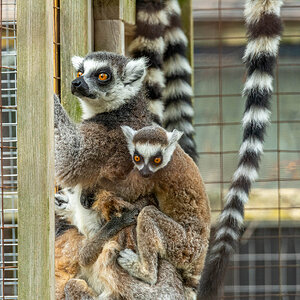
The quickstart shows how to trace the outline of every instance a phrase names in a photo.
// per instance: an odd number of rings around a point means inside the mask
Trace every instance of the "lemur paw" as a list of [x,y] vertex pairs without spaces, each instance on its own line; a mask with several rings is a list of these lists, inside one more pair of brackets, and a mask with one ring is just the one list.
[[67,196],[62,194],[56,193],[55,196],[55,209],[58,210],[66,210],[68,208],[69,200]]
[[131,250],[129,249],[125,249],[121,251],[120,250],[119,256],[117,260],[120,266],[124,269],[131,273],[131,272],[135,273],[138,272],[139,266],[139,259],[137,254]]

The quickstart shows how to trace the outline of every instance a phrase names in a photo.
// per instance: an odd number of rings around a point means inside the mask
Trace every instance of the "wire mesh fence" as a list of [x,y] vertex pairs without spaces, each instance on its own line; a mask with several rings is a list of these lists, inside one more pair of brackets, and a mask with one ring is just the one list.
[[18,259],[17,250],[18,241],[17,236],[17,138],[17,109],[16,86],[16,4],[16,0],[0,0],[1,8],[1,79],[1,96],[0,113],[1,117],[0,128],[0,136],[1,154],[0,175],[1,183],[0,187],[1,199],[1,213],[0,217],[1,221],[0,234],[0,259],[1,263],[0,270],[0,299],[17,299],[17,286],[18,282],[17,273],[17,263]]
[[[248,224],[242,239],[239,251],[233,258],[227,275],[223,293],[223,299],[300,299],[300,234],[299,210],[300,206],[300,115],[299,111],[300,45],[300,2],[286,0],[282,10],[282,16],[285,27],[276,68],[272,106],[272,117],[265,145],[265,152],[261,163],[260,178],[254,186],[245,213]],[[231,0],[193,1],[195,57],[195,114],[196,137],[200,158],[199,165],[209,193],[214,220],[223,208],[224,198],[230,183],[231,177],[237,165],[239,148],[242,138],[241,120],[244,107],[241,93],[246,76],[242,58],[246,43],[246,38],[243,14],[244,1]]]

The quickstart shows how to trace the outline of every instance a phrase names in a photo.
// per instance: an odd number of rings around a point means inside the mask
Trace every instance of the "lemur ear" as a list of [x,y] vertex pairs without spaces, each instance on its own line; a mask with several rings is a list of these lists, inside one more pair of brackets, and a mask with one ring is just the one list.
[[83,62],[84,58],[79,56],[73,56],[71,60],[74,68],[76,69],[74,70],[78,70],[83,66]]
[[134,135],[135,135],[136,131],[130,127],[128,126],[121,126],[121,128],[125,136],[128,143],[132,143]]
[[123,76],[123,80],[124,84],[129,84],[138,80],[142,81],[144,78],[146,74],[146,64],[147,62],[145,58],[143,56],[142,58],[131,60],[129,61],[125,67],[125,70]]
[[182,137],[183,134],[184,133],[175,129],[171,132],[167,132],[168,140],[169,141],[169,145],[173,145],[174,143],[178,142],[181,137]]

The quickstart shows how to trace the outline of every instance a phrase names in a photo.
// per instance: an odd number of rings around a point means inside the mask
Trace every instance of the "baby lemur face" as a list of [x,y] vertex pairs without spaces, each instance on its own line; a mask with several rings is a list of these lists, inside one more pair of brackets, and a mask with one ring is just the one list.
[[123,56],[107,52],[97,52],[89,54],[85,57],[73,56],[72,61],[73,65],[77,73],[77,78],[71,82],[71,92],[80,99],[83,108],[84,118],[88,118],[98,113],[106,112],[116,110],[139,92],[141,88],[144,77],[146,73],[146,62],[144,58],[136,59],[130,59]]
[[151,126],[145,127],[137,131],[127,126],[121,126],[123,132],[127,140],[128,146],[129,151],[131,155],[135,166],[143,177],[149,177],[153,174],[160,169],[164,168],[170,161],[174,152],[177,143],[183,133],[176,130],[176,129],[172,132],[168,132],[162,128],[157,126]]

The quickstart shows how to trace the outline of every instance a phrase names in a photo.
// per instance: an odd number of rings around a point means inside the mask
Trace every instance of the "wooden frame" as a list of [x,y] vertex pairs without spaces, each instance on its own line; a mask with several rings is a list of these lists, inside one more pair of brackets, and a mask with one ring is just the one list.
[[[17,34],[18,76],[17,84],[18,106],[18,161],[19,229],[18,233],[19,245],[19,299],[25,300],[40,299],[46,300],[54,298],[54,161],[53,104],[53,2],[48,0],[17,0],[17,10],[18,30]],[[130,41],[135,22],[135,0],[84,0],[80,1],[64,0],[60,2],[60,26],[61,96],[63,105],[74,120],[80,121],[81,113],[77,100],[70,94],[70,84],[75,75],[70,58],[74,55],[84,55],[93,50],[104,50],[117,52],[121,54],[125,52],[126,41]],[[188,38],[192,43],[191,0],[181,0],[185,28]],[[190,51],[190,58],[192,63],[192,46],[191,42]],[[93,30],[94,32],[95,49],[93,45]]]
[[17,24],[18,28],[17,35],[17,68],[18,72],[17,83],[18,109],[18,204],[18,239],[19,245],[18,249],[19,285],[18,290],[20,299],[24,300],[41,299],[45,300],[54,299],[54,187],[54,167],[53,100],[53,2],[48,0],[17,0]]

